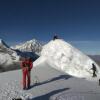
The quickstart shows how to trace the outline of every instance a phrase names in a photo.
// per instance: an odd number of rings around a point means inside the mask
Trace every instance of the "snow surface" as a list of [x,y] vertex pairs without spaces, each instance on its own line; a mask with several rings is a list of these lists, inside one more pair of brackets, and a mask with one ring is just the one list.
[[2,88],[1,90],[0,88],[0,100],[11,100],[15,98],[23,98],[21,99],[26,100],[31,99],[32,95],[31,94],[26,92],[22,90],[20,90],[18,81],[11,81],[13,82],[6,83]]
[[[98,82],[92,81],[87,81],[83,79],[73,77],[66,74],[55,69],[50,67],[46,62],[42,63],[40,63],[42,64],[32,69],[31,78],[31,89],[27,90],[22,90],[21,80],[22,72],[21,70],[14,71],[2,73],[0,73],[0,100],[12,100],[12,98],[24,98],[21,100],[100,100],[100,86],[98,86]],[[37,80],[37,84],[35,84],[36,82]]]
[[[93,73],[91,69],[92,67],[92,63],[94,63],[96,65],[97,71],[97,80],[100,76],[100,67],[91,59],[83,53],[74,47],[72,46],[68,43],[63,40],[59,39],[56,39],[54,42],[53,40],[51,41],[43,47],[43,50],[41,52],[41,56],[34,64],[34,66],[37,66],[39,63],[39,66],[41,62],[46,61],[46,64],[47,62],[50,66],[51,67],[55,68],[56,69],[64,72],[70,75],[71,75],[82,78],[91,79],[92,77],[92,73]],[[95,79],[96,79],[96,78],[92,78]]]

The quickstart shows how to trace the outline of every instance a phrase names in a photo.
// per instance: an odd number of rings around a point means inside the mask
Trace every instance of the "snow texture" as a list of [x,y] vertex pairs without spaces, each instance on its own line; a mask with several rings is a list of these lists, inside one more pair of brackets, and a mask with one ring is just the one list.
[[3,86],[5,87],[0,87],[0,100],[11,100],[15,98],[22,98],[22,100],[30,100],[32,95],[31,94],[26,92],[22,90],[21,91],[19,86],[20,86],[18,83],[18,81],[13,81],[8,83],[7,83]]
[[[31,89],[23,91],[21,85],[21,80],[22,72],[21,70],[13,71],[2,73],[0,73],[0,100],[12,100],[12,98],[23,98],[23,100],[28,100],[28,98],[30,98],[29,100],[100,100],[100,86],[98,86],[98,82],[93,81],[89,81],[82,79],[73,77],[66,74],[55,69],[50,67],[46,62],[42,63],[40,63],[42,64],[32,69],[31,78]],[[38,80],[38,83],[36,84],[34,84],[34,80],[35,81]]]
[[0,54],[0,65],[4,65],[4,64],[8,65],[12,64],[12,60],[9,54],[1,53]]
[[96,66],[97,70],[96,74],[97,72],[97,78],[99,78],[100,74],[100,68],[96,63],[83,53],[74,47],[72,46],[68,43],[63,40],[59,39],[55,39],[57,40],[52,41],[54,40],[51,41],[43,47],[43,50],[41,52],[41,57],[34,63],[34,67],[36,65],[40,65],[41,62],[43,62],[43,59],[52,67],[56,69],[64,72],[71,75],[82,78],[90,79],[92,76],[93,71],[91,70],[92,66],[92,64],[93,62]]

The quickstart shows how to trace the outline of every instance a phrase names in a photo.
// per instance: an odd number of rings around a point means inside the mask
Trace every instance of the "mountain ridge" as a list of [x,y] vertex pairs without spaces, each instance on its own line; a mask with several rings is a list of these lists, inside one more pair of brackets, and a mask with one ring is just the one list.
[[91,69],[92,68],[92,64],[96,64],[95,65],[97,69],[97,76],[100,77],[100,68],[98,64],[88,56],[86,55],[82,52],[76,48],[65,41],[61,39],[57,39],[57,40],[52,41],[54,40],[52,40],[44,46],[41,52],[41,55],[39,59],[38,58],[34,65],[36,66],[40,64],[45,62],[46,63],[47,63],[52,67],[56,69],[64,72],[70,75],[77,77],[84,78],[88,79],[91,78],[93,73]]
[[27,41],[23,43],[21,43],[10,48],[17,50],[19,50],[23,52],[33,52],[37,54],[41,54],[40,53],[42,49],[42,44],[37,40],[36,39],[32,39],[32,40]]

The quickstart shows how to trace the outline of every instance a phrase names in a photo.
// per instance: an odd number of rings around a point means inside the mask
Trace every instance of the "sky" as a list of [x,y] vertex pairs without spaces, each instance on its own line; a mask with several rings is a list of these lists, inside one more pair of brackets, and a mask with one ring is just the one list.
[[50,41],[55,33],[61,38],[70,43],[85,53],[90,54],[100,54],[100,7],[100,1],[98,0],[0,0],[0,38],[7,42],[10,45],[14,45],[19,43],[22,42],[33,39],[34,38],[40,41],[46,42]]

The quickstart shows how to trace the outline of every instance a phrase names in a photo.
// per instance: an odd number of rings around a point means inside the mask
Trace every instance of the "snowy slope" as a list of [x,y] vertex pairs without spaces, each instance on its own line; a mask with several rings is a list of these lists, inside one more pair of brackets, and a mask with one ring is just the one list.
[[48,63],[50,66],[56,69],[64,72],[71,75],[78,77],[89,79],[92,77],[92,72],[91,67],[92,69],[92,64],[93,62],[96,66],[97,70],[97,75],[99,79],[100,73],[100,69],[98,65],[96,63],[83,53],[74,47],[72,46],[68,43],[63,40],[59,39],[58,39],[54,41],[53,40],[51,41],[43,47],[43,49],[41,53],[41,57],[34,63],[34,66],[36,66],[44,62]]
[[12,50],[1,38],[0,40],[0,70],[5,67],[12,65],[14,62],[18,62],[19,60],[19,56],[18,56],[16,51]]
[[41,54],[40,53],[42,49],[42,44],[38,41],[35,39],[31,39],[33,40],[27,41],[24,43],[17,45],[11,48],[15,49],[26,52],[33,52],[37,54]]
[[[100,100],[100,86],[98,86],[98,82],[92,81],[87,81],[83,79],[77,78],[75,78],[71,76],[59,71],[52,68],[45,62],[44,62],[32,69],[31,78],[31,82],[32,88],[28,90],[23,91],[21,83],[22,84],[21,80],[22,76],[22,71],[20,70],[3,73],[0,73],[0,100],[12,100],[12,98],[24,98],[21,100]],[[35,83],[37,79],[38,84],[35,84]],[[28,99],[29,98],[31,99]]]

